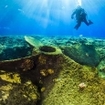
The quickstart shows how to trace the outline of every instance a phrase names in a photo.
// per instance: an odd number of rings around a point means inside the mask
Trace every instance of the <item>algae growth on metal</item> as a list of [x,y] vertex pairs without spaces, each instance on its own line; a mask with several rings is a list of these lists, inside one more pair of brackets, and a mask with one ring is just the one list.
[[[105,90],[104,92],[105,84],[105,65],[104,67],[105,59],[105,49],[104,51],[105,40],[101,40],[102,43],[99,42],[101,41],[97,39],[83,38],[61,38],[55,37],[54,39],[45,37],[39,37],[41,36],[35,37],[31,36],[31,37],[26,36],[21,38],[16,38],[22,42],[23,43],[21,43],[24,48],[25,52],[24,51],[25,56],[21,55],[18,55],[18,51],[22,50],[20,45],[13,43],[12,50],[12,52],[8,53],[11,55],[7,55],[12,59],[7,59],[7,57],[3,56],[3,57],[0,62],[0,104],[3,105],[18,105],[16,104],[23,105],[79,105],[104,105],[105,103]],[[4,55],[6,55],[6,53],[3,47],[0,48],[2,48],[0,56]],[[16,53],[15,58],[11,58],[12,53]],[[8,51],[8,46],[4,48]],[[11,39],[11,40],[15,40],[17,39],[12,38]],[[5,39],[9,40],[9,37]],[[7,46],[9,43],[7,40]]]

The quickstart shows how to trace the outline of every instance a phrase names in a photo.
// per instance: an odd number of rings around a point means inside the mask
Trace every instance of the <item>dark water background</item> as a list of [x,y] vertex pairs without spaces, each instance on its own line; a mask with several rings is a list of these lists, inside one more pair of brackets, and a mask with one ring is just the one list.
[[78,0],[0,0],[0,35],[34,35],[38,34],[48,36],[54,36],[58,35],[63,36],[69,35],[76,36],[82,35],[85,37],[104,38],[105,38],[105,0],[80,0],[83,8],[85,9],[88,15],[88,18],[92,20],[94,23],[94,24],[90,26],[86,26],[83,22],[79,30],[75,30],[74,27],[76,23],[74,19],[73,21],[71,18],[71,15],[74,9],[76,8]]

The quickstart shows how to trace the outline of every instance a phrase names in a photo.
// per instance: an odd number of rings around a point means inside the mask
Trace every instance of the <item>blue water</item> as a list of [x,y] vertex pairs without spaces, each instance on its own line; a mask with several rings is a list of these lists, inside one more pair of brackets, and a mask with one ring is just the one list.
[[[104,38],[105,38],[105,14],[105,0],[0,0],[0,35],[34,35],[32,34],[37,35],[35,34],[49,36],[55,35],[65,36],[67,35],[78,36],[82,34],[85,37]],[[81,4],[82,6],[86,11],[88,15],[88,19],[90,19],[95,23],[90,26],[86,26],[83,22],[81,26],[78,30],[73,29],[76,23],[76,21],[71,19],[71,15],[73,11],[76,7],[77,5],[77,1],[81,1]]]

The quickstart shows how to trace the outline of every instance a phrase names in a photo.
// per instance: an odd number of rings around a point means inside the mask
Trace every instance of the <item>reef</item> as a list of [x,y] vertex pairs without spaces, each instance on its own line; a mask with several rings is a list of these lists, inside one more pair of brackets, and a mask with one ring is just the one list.
[[19,105],[17,104],[22,105],[36,105],[37,102],[40,98],[40,93],[39,95],[37,86],[33,85],[33,83],[29,80],[27,80],[23,82],[21,81],[20,74],[16,72],[9,72],[2,70],[0,70],[0,105]]
[[24,57],[30,55],[31,55],[32,49],[29,44],[27,44],[23,37],[14,37],[16,36],[12,37],[14,36],[9,37],[3,36],[5,37],[0,37],[0,61],[5,60],[16,59],[17,58]]
[[25,48],[30,47],[30,48],[26,50],[32,49],[31,50],[29,55],[22,56],[15,59],[4,60],[0,61],[0,104],[3,105],[18,105],[16,104],[23,105],[104,105],[105,103],[105,93],[104,95],[105,87],[105,83],[104,74],[105,70],[104,61],[105,63],[104,55],[105,53],[103,47],[104,49],[104,40],[99,40],[84,38],[77,38],[79,39],[71,38],[46,38],[40,37],[26,36],[21,40],[24,40],[27,46],[28,47]]
[[73,45],[69,47],[65,47],[63,48],[64,50],[64,54],[68,56],[80,64],[84,65],[93,66],[94,67],[98,65],[100,61],[100,59],[99,55],[96,51],[94,46],[92,45],[78,44],[77,45]]

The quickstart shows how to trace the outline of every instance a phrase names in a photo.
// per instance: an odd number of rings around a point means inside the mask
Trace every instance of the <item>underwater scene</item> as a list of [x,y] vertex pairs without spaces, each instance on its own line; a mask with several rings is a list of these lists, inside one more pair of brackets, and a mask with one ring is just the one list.
[[0,105],[105,105],[105,25],[105,0],[26,0],[0,0],[0,63]]

